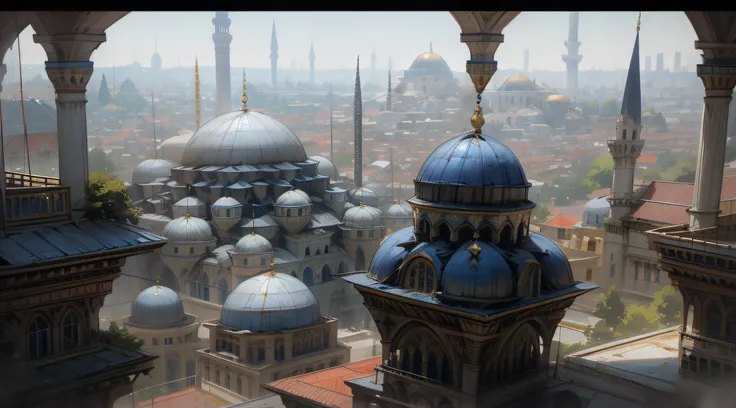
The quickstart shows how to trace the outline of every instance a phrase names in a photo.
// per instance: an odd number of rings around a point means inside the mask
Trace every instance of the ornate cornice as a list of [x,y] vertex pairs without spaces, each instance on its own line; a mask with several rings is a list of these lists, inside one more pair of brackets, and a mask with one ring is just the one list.
[[726,65],[700,64],[697,67],[697,74],[703,82],[706,90],[706,97],[722,97],[730,99],[736,82],[736,65]]
[[93,63],[90,61],[81,61],[79,62],[46,62],[46,69],[48,76],[54,87],[57,93],[85,93],[88,82],[93,72]]

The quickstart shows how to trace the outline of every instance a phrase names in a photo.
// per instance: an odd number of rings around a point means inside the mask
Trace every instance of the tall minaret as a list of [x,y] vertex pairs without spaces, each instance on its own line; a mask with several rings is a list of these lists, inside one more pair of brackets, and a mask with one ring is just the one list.
[[310,65],[310,83],[314,84],[315,82],[315,56],[313,46],[313,41],[310,45],[309,63]]
[[642,128],[641,121],[642,116],[639,51],[639,39],[640,17],[637,23],[637,32],[627,77],[621,109],[621,113],[616,125],[616,139],[608,141],[609,151],[614,160],[613,177],[613,182],[609,201],[611,205],[611,221],[618,222],[623,217],[630,214],[634,203],[633,197],[634,175],[637,160],[640,155],[645,142],[641,138],[641,132]]
[[230,66],[230,44],[232,40],[232,36],[229,32],[229,28],[231,24],[231,20],[228,16],[228,12],[216,12],[216,15],[212,22],[215,28],[215,32],[212,37],[215,45],[216,69],[216,96],[217,116],[231,111]]
[[278,51],[278,44],[275,25],[275,19],[273,22],[272,28],[271,47],[270,45],[271,52],[270,56],[271,62],[271,74],[272,88],[277,89],[277,73]]
[[568,54],[562,56],[563,60],[566,64],[567,68],[566,83],[566,89],[576,90],[578,87],[578,67],[579,63],[582,59],[582,55],[579,54],[579,48],[581,44],[578,40],[579,12],[571,12],[569,16],[569,27],[568,40],[564,42],[568,50]]
[[371,59],[371,77],[374,82],[376,79],[376,57],[375,46],[373,46],[373,49]]
[[388,73],[388,87],[386,101],[385,111],[389,112],[392,111],[392,97],[391,76],[391,70],[389,70]]
[[358,188],[362,187],[362,100],[359,65],[359,55],[357,60],[355,86],[354,103],[354,178],[355,186]]

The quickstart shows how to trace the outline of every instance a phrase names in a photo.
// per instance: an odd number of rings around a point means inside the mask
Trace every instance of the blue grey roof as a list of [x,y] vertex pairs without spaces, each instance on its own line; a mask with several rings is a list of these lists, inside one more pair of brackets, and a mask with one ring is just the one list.
[[641,106],[641,86],[640,79],[639,46],[639,32],[637,31],[635,42],[630,63],[621,108],[621,114],[626,115],[633,119],[636,124],[641,124],[642,109]]
[[105,220],[84,220],[55,226],[41,228],[30,231],[14,233],[0,239],[0,269],[11,268],[41,263],[56,262],[62,259],[72,257],[88,257],[92,255],[103,255],[107,253],[117,253],[146,248],[155,249],[164,245],[167,241],[162,237],[140,228],[127,224],[118,223]]
[[273,251],[273,247],[270,241],[258,234],[254,233],[250,233],[243,236],[235,245],[233,251],[235,253],[260,253],[271,252]]
[[268,332],[291,329],[319,323],[321,316],[318,302],[313,294],[306,285],[296,278],[282,273],[268,272],[244,281],[229,295],[223,306],[221,314],[221,324],[231,330],[236,331],[247,330],[253,332]]
[[587,225],[602,226],[606,225],[604,220],[610,215],[610,204],[606,197],[602,197],[600,198],[594,199],[587,202],[584,208],[582,220],[582,224]]
[[539,263],[542,269],[542,290],[558,290],[570,286],[575,282],[569,262],[562,250],[555,242],[543,235],[535,232],[530,232],[527,240],[523,247],[527,251],[531,252]]
[[411,246],[407,245],[402,246],[398,244],[412,243],[416,245],[416,238],[414,234],[413,227],[406,227],[392,234],[385,239],[374,256],[367,274],[374,279],[381,282],[389,278],[400,266],[410,251]]
[[244,181],[240,180],[232,184],[226,187],[226,188],[231,189],[248,189],[253,187],[248,183]]
[[343,220],[347,228],[373,228],[383,226],[383,223],[381,211],[376,208],[366,205],[361,205],[348,209],[344,215]]
[[140,292],[134,301],[131,306],[131,314],[130,323],[140,327],[161,329],[179,326],[187,322],[187,319],[182,302],[179,296],[175,291],[163,286],[152,286]]
[[295,207],[308,206],[312,204],[310,197],[304,192],[300,190],[290,190],[285,192],[279,196],[273,206],[291,207]]
[[325,212],[321,213],[312,213],[311,218],[306,228],[309,229],[323,228],[334,227],[343,224],[339,219],[329,212]]
[[510,149],[496,140],[486,135],[474,136],[472,131],[453,138],[440,145],[425,161],[420,169],[416,178],[417,182],[458,186],[480,186],[485,187],[508,186],[530,186],[526,178],[522,165]]
[[494,245],[481,242],[476,243],[482,250],[474,260],[473,255],[468,249],[474,242],[468,241],[459,247],[447,264],[442,275],[442,291],[444,295],[466,300],[483,301],[489,301],[513,298],[515,293],[515,281],[514,274],[500,249]]
[[301,168],[287,162],[283,162],[281,163],[271,165],[278,170],[287,171],[294,171],[301,170]]

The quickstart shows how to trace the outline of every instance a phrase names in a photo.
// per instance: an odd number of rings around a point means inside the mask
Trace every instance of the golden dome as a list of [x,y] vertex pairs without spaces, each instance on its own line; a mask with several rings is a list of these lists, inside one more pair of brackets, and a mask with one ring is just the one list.
[[418,55],[410,66],[409,70],[431,71],[432,73],[439,72],[445,72],[450,73],[451,71],[447,63],[440,55],[430,51],[431,52],[424,52]]
[[553,94],[555,95],[551,95],[546,98],[545,98],[544,102],[564,102],[568,103],[570,102],[569,98],[563,95],[557,94]]
[[538,86],[534,82],[526,76],[522,74],[518,74],[510,77],[498,88],[498,91],[535,91],[539,90]]

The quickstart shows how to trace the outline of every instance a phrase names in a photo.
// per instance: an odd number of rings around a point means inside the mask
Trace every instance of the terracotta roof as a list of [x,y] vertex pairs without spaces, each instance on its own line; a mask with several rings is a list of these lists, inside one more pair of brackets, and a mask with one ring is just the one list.
[[547,226],[562,228],[573,228],[575,224],[582,221],[582,216],[578,215],[559,214],[546,223]]
[[686,212],[690,205],[677,205],[654,202],[645,202],[635,210],[631,217],[659,223],[674,225],[675,224],[689,224],[689,214]]
[[152,400],[148,399],[137,404],[138,408],[191,408],[195,407],[210,408],[217,408],[230,406],[232,404],[218,399],[211,395],[193,388],[189,388],[184,390],[156,398]]
[[344,383],[347,381],[366,377],[374,374],[374,367],[381,364],[381,355],[368,359],[359,361],[336,367],[275,381],[264,385],[266,389],[282,395],[293,396],[310,400],[324,407],[347,408],[352,408],[352,390]]
[[656,163],[657,159],[657,157],[655,156],[641,156],[637,159],[637,163],[640,164],[649,164]]

